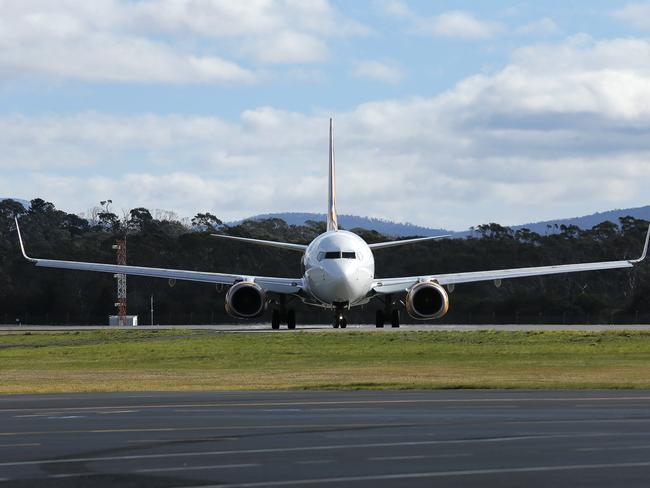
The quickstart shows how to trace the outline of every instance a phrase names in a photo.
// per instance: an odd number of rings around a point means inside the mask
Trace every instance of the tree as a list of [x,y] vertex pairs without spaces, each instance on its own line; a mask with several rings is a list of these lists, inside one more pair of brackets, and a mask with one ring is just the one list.
[[139,231],[143,231],[150,227],[153,222],[153,218],[149,210],[142,207],[130,209],[130,226],[135,229]]
[[192,227],[193,228],[199,231],[204,232],[217,230],[223,226],[223,222],[213,214],[207,212],[205,213],[197,213],[191,221]]
[[118,231],[120,226],[120,222],[118,216],[111,212],[101,212],[97,214],[97,218],[100,226],[105,230]]
[[4,218],[13,220],[14,218],[25,214],[27,211],[21,203],[11,199],[7,199],[0,201],[0,215]]
[[34,214],[45,215],[53,213],[56,210],[54,204],[50,202],[47,202],[40,198],[36,198],[31,200],[30,204],[29,213]]

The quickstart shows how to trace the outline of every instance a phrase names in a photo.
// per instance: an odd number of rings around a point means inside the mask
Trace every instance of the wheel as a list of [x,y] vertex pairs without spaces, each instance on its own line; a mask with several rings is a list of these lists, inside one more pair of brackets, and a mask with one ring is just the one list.
[[339,328],[339,327],[343,328],[344,326],[343,324],[344,318],[343,314],[341,312],[337,311],[334,320],[333,327],[335,328]]
[[287,313],[287,327],[292,330],[295,329],[296,325],[296,321],[295,312],[294,310],[289,310]]
[[383,328],[384,326],[385,317],[383,311],[377,309],[376,314],[376,327],[379,328]]
[[279,329],[281,320],[280,313],[278,309],[273,309],[272,313],[272,317],[271,324],[273,330],[275,330]]
[[399,327],[400,325],[400,313],[398,309],[394,309],[391,313],[391,326],[395,328]]
[[342,328],[346,328],[347,326],[347,319],[343,317],[340,322],[340,327]]

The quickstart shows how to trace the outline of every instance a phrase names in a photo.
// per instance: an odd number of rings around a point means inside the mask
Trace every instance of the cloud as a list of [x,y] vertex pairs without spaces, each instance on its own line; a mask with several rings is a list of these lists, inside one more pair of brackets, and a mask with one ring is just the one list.
[[254,0],[243,2],[220,0],[146,0],[135,2],[124,0],[97,0],[92,2],[26,0],[19,2],[2,2],[2,15],[0,19],[0,79],[46,78],[103,81],[168,83],[215,83],[252,82],[260,77],[254,68],[244,66],[251,63],[294,64],[324,61],[328,55],[326,39],[330,37],[367,34],[369,30],[361,24],[344,16],[326,0],[299,2],[292,0]]
[[[491,221],[510,224],[648,204],[647,190],[650,179],[650,41],[638,39],[595,40],[583,35],[560,42],[535,44],[517,50],[504,68],[493,74],[470,76],[440,95],[368,102],[335,114],[339,211],[458,229]],[[168,115],[111,116],[92,112],[65,116],[0,115],[0,194],[50,199],[67,210],[85,211],[101,199],[112,198],[118,207],[166,208],[187,216],[206,209],[227,220],[270,211],[322,211],[327,175],[327,122],[330,112],[300,113],[267,106],[243,111],[238,120],[228,121],[214,116]]]
[[235,37],[256,34],[266,35],[297,29],[303,32],[332,36],[363,35],[369,32],[368,27],[343,15],[326,0],[297,1],[293,0],[249,0],[245,2],[235,2],[228,0],[145,0],[129,6],[130,15],[135,18],[131,22],[142,28],[155,29],[160,31],[190,33],[208,37]]
[[389,83],[399,83],[404,77],[404,73],[397,67],[390,63],[373,60],[367,60],[358,62],[352,73],[354,77],[369,79]]
[[285,31],[266,38],[260,38],[248,44],[244,49],[248,51],[258,60],[265,63],[276,64],[286,64],[307,63],[323,61],[327,59],[329,55],[329,51],[325,43],[310,35],[297,32]]
[[518,34],[527,35],[549,36],[559,32],[559,28],[556,22],[552,19],[548,17],[544,17],[537,20],[526,24],[519,27],[516,31]]
[[503,27],[496,22],[484,21],[477,18],[471,13],[463,11],[448,11],[431,18],[421,20],[416,23],[416,27],[420,32],[432,35],[438,37],[443,37],[476,40],[491,38],[502,31]]
[[613,11],[613,16],[621,21],[626,23],[636,29],[644,31],[650,30],[650,2],[645,2],[629,3],[624,7],[614,12]]
[[381,12],[389,16],[401,18],[412,18],[414,15],[413,11],[403,2],[398,0],[385,0],[383,1],[377,1],[376,4]]

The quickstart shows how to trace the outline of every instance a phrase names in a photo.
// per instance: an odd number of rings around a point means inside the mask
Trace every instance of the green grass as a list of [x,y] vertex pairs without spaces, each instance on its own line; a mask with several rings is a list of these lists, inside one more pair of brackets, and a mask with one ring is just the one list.
[[0,393],[30,392],[161,390],[284,389],[344,388],[348,389],[417,388],[650,388],[650,331],[570,332],[545,331],[525,332],[476,331],[472,332],[349,332],[245,334],[178,330],[159,331],[102,331],[0,335]]

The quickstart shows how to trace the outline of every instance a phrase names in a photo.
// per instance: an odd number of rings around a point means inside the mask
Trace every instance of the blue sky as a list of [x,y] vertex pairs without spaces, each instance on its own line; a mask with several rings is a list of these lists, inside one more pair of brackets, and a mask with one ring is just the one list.
[[0,24],[0,195],[47,198],[66,210],[85,213],[108,197],[119,211],[138,206],[176,211],[181,217],[208,210],[227,220],[273,211],[324,211],[328,116],[336,118],[340,211],[453,229],[494,221],[511,224],[649,203],[650,172],[650,2],[567,1],[335,1],[253,0],[246,2],[194,0],[3,1]]

